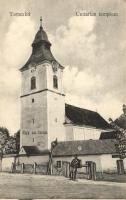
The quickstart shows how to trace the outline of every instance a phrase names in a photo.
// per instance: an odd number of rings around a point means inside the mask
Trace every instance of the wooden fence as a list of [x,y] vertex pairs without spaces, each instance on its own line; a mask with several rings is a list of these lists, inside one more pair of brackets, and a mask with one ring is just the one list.
[[[23,164],[19,164],[14,167],[16,168],[11,171],[14,173],[23,173],[38,174],[47,175],[48,171],[48,163],[39,164],[33,163],[35,164],[27,164],[21,163]],[[96,164],[94,162],[90,161],[91,162],[86,163],[82,168],[83,173],[81,171],[81,175],[83,174],[83,176],[81,177],[89,179],[96,180]],[[63,160],[62,165],[60,168],[58,167],[54,164],[52,166],[52,175],[64,176],[68,178],[69,178],[70,170],[70,163],[65,161],[64,162]],[[77,176],[79,179],[79,169],[78,172]],[[83,169],[85,168],[86,170]]]
[[43,174],[43,175],[47,174],[47,168],[48,164],[47,163],[43,164],[35,164],[37,163],[31,164],[27,164],[21,163],[23,164],[19,164],[14,167],[16,168],[11,171],[14,173],[26,173],[31,174],[29,173],[34,174],[32,173],[37,174]]

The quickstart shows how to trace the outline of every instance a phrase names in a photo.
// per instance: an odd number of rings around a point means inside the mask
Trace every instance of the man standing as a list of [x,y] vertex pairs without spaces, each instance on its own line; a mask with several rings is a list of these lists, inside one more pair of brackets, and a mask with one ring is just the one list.
[[77,168],[78,168],[80,164],[80,160],[78,158],[76,154],[74,158],[71,162],[70,167],[70,179],[75,181],[76,180]]

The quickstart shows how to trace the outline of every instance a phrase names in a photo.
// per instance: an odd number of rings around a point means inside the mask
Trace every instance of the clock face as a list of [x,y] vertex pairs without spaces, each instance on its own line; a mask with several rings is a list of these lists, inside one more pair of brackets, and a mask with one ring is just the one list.
[[31,70],[31,72],[34,72],[36,69],[36,65],[34,64],[30,64],[29,67]]
[[52,65],[53,70],[55,73],[58,69],[58,63],[54,61],[53,60]]

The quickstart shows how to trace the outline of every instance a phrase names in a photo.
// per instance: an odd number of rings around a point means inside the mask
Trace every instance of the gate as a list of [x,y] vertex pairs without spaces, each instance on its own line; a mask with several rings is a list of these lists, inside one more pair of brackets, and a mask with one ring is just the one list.
[[86,163],[87,167],[86,170],[87,168],[87,179],[92,180],[96,180],[96,163],[91,161],[87,161]]
[[118,174],[121,174],[119,175],[124,174],[124,165],[123,160],[122,161],[121,159],[116,161],[117,163],[117,170]]
[[63,161],[62,164],[63,176],[68,177],[69,177],[70,171],[70,163],[66,161]]
[[[86,172],[86,174],[87,175],[82,177],[90,180],[96,180],[96,163],[91,161],[87,161],[86,164],[81,166],[80,168],[83,169],[80,171],[83,171],[83,176]],[[70,163],[66,161],[63,161],[62,164],[62,168],[63,176],[67,177],[68,178],[69,178],[70,170]],[[77,177],[79,174],[79,167],[78,170]],[[84,174],[84,170],[85,168],[85,172]]]

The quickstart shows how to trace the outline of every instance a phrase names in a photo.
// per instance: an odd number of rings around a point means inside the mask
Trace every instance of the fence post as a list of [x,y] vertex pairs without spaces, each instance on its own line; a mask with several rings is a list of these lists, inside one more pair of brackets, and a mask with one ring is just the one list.
[[70,169],[70,163],[68,161],[67,168],[67,176],[69,179]]
[[86,169],[87,174],[88,174],[87,178],[90,180],[96,180],[96,163],[91,161],[87,161],[86,164],[88,165]]
[[33,166],[33,173],[36,174],[36,165],[37,167],[36,161]]
[[14,173],[15,169],[14,171],[14,163],[12,161],[11,168],[11,173]]
[[2,172],[2,156],[0,154],[0,172]]
[[97,163],[93,162],[93,175],[92,179],[95,180],[96,180],[96,164]]
[[21,166],[21,172],[23,175],[24,171],[24,163],[22,163]]
[[86,171],[87,179],[89,179],[89,173],[88,168],[88,164],[86,164]]
[[91,180],[93,180],[94,176],[94,164],[95,163],[91,162]]
[[122,161],[121,159],[116,161],[117,163],[117,171],[119,175],[124,174],[124,165],[123,160]]
[[92,178],[91,165],[92,161],[87,161],[86,164],[88,165],[87,168],[88,177],[86,177],[90,180]]

